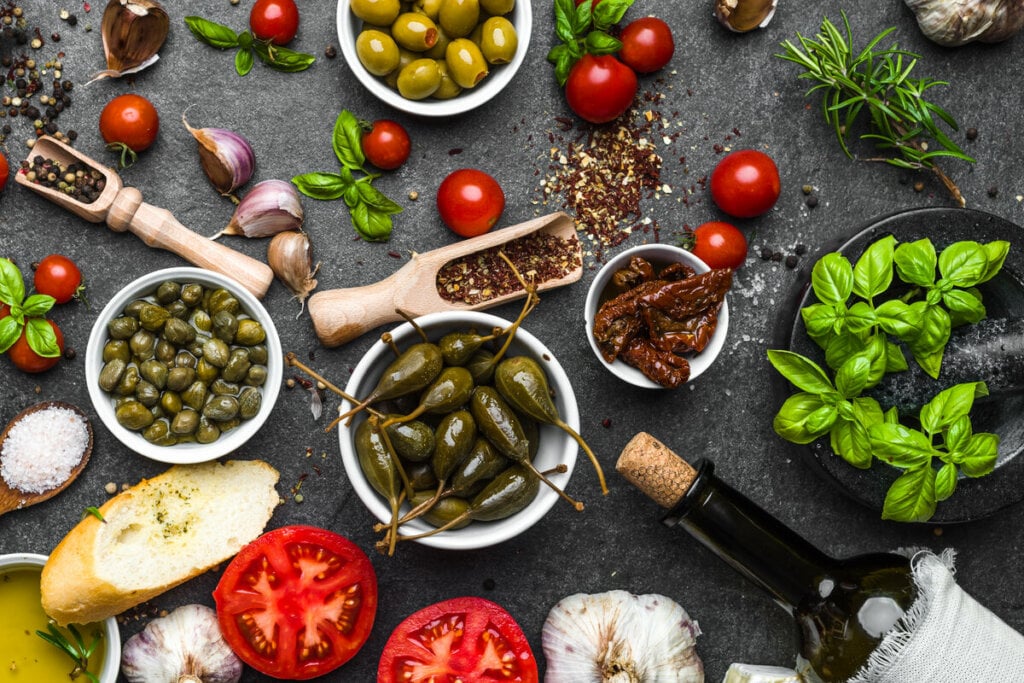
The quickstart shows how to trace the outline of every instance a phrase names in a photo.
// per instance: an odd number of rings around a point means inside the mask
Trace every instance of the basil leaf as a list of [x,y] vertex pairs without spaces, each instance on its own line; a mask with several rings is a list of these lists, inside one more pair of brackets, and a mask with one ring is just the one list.
[[818,299],[824,303],[838,304],[846,302],[852,292],[853,284],[853,271],[849,261],[843,256],[835,251],[821,258],[813,267],[811,281],[814,292]]
[[920,309],[915,309],[899,299],[892,299],[884,302],[875,309],[875,316],[877,324],[886,332],[902,340],[916,337],[920,323]]
[[[952,454],[966,450],[968,444],[973,434],[970,418],[966,414],[953,421],[944,432],[944,444],[947,450]],[[962,457],[956,460],[962,460]]]
[[905,371],[909,367],[901,348],[897,345],[887,340],[886,342],[885,371],[887,373]]
[[340,175],[320,172],[313,172],[294,176],[291,181],[304,195],[320,200],[332,200],[340,198],[343,194],[347,186]]
[[875,309],[870,305],[862,301],[854,304],[849,308],[844,319],[847,329],[853,333],[860,333],[864,332],[876,324],[877,320]]
[[634,0],[601,0],[593,9],[593,19],[595,27],[601,30],[606,30],[615,24],[619,23],[628,9],[632,6]]
[[858,337],[848,333],[835,336],[829,343],[825,350],[826,363],[829,367],[834,369],[840,367],[852,357],[858,354],[863,353],[866,347],[865,343]]
[[366,160],[361,145],[361,140],[363,131],[356,117],[349,110],[342,110],[336,120],[332,136],[332,145],[336,155],[343,167],[350,170],[361,170]]
[[622,47],[621,41],[602,31],[595,30],[588,33],[585,40],[587,52],[594,55],[604,55],[613,54],[619,51]]
[[0,258],[0,301],[11,306],[22,303],[25,295],[24,282],[20,271],[14,263],[8,259],[4,258]]
[[935,495],[935,471],[929,464],[904,472],[892,485],[887,493],[883,506],[882,519],[909,522],[925,522],[933,516],[936,504]]
[[238,44],[240,48],[249,49],[253,47],[254,42],[254,38],[251,32],[247,30],[243,30],[238,36]]
[[379,210],[389,214],[397,214],[402,212],[403,208],[395,202],[386,196],[371,184],[369,177],[364,177],[354,183],[362,200],[371,206]]
[[801,309],[801,315],[808,334],[811,338],[824,348],[831,337],[837,324],[841,324],[842,318],[838,309],[842,306],[845,315],[845,306],[841,304],[834,305],[818,303],[810,305]]
[[281,72],[297,72],[305,70],[314,63],[315,59],[313,55],[302,53],[283,47],[274,45],[266,41],[257,40],[251,44],[256,54],[270,67]]
[[802,444],[807,444],[824,435],[825,432],[812,432],[807,429],[806,424],[807,417],[824,406],[823,402],[820,397],[802,391],[788,397],[773,420],[773,429],[782,438],[793,443]]
[[584,35],[592,25],[593,15],[593,2],[583,2],[576,6],[572,16],[572,29],[575,37]]
[[353,209],[357,206],[362,203],[358,188],[356,187],[354,182],[347,185],[343,194],[343,198],[349,209]]
[[10,315],[0,319],[0,353],[6,352],[19,338],[23,329],[23,325],[16,320]]
[[240,47],[235,55],[235,69],[239,76],[245,76],[250,72],[254,65],[254,59],[252,50],[250,48]]
[[970,382],[955,385],[940,392],[922,407],[919,414],[922,427],[930,434],[936,434],[953,424],[958,419],[969,414],[972,408],[975,398],[987,396],[989,392],[984,382]]
[[961,452],[962,458],[960,468],[965,475],[973,478],[988,475],[994,470],[998,455],[999,438],[996,434],[986,433],[979,433],[972,436],[965,449]]
[[921,369],[933,379],[937,379],[940,374],[944,351],[940,350],[931,352],[915,351],[912,350],[916,362]]
[[899,424],[899,413],[897,408],[894,406],[888,409],[883,415],[884,421],[887,424]]
[[853,398],[859,395],[866,386],[872,363],[863,355],[858,355],[852,357],[840,367],[836,374],[835,385],[838,392],[845,398]]
[[909,469],[930,463],[935,454],[935,450],[927,436],[919,431],[910,429],[900,424],[883,423],[870,426],[868,430],[872,453],[877,458],[895,467]]
[[771,349],[767,352],[769,360],[775,369],[799,389],[814,394],[822,394],[832,391],[834,387],[823,369],[811,360],[799,354],[786,350],[779,350]]
[[555,31],[557,36],[566,43],[575,41],[576,35],[574,28],[574,22],[577,10],[573,0],[555,0],[554,4],[555,24]]
[[945,463],[937,472],[935,480],[935,499],[940,502],[949,498],[955,490],[957,479],[957,470],[956,466],[950,463]]
[[839,412],[835,406],[823,405],[822,407],[808,414],[804,421],[806,430],[811,433],[823,434],[829,431],[835,423],[839,416]]
[[56,335],[53,328],[49,322],[42,318],[31,318],[26,320],[25,327],[25,334],[29,347],[38,355],[47,358],[58,357],[62,352],[58,345]]
[[894,261],[898,276],[905,282],[922,286],[931,286],[934,282],[937,259],[934,247],[929,239],[926,238],[915,242],[899,244],[894,253]]
[[187,26],[196,38],[206,44],[219,49],[228,49],[237,47],[239,43],[238,36],[231,28],[196,16],[186,16],[184,20]]
[[52,309],[56,302],[53,296],[38,294],[32,294],[22,303],[22,314],[25,318],[32,317],[40,317]]
[[351,215],[354,227],[363,239],[374,242],[388,241],[392,230],[392,221],[389,214],[378,210],[364,203],[361,203],[351,211]]
[[924,311],[918,330],[918,335],[907,344],[918,363],[933,379],[937,378],[941,363],[942,353],[949,339],[951,328],[951,321],[948,313],[939,306],[927,306]]
[[956,286],[963,287],[975,286],[987,272],[988,260],[985,250],[979,243],[971,241],[960,241],[949,246],[939,255],[938,264],[942,277]]
[[977,295],[968,290],[955,289],[943,295],[942,300],[950,315],[952,327],[964,324],[974,324],[985,318],[987,314],[986,308]]
[[861,355],[869,361],[869,370],[866,380],[865,389],[875,387],[885,375],[887,363],[887,338],[882,334],[875,334],[868,338],[865,346],[865,350]]
[[854,267],[854,274],[853,293],[862,298],[868,300],[883,293],[890,287],[893,277],[893,255],[896,241],[894,236],[889,235],[869,245]]
[[1003,241],[994,241],[983,245],[988,263],[985,271],[978,284],[988,281],[997,274],[1002,267],[1009,250],[1010,246],[1009,242]]
[[866,435],[866,430],[855,422],[842,421],[835,424],[830,433],[830,443],[833,451],[851,465],[860,469],[867,469],[871,467],[872,459],[869,440]]

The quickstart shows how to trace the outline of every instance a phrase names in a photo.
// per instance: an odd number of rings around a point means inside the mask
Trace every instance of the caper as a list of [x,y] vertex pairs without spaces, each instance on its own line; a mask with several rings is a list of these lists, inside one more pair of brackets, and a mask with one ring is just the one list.
[[127,304],[123,309],[121,313],[125,316],[132,317],[138,319],[141,309],[145,306],[150,304],[150,302],[144,299],[135,299]]
[[171,432],[177,435],[191,434],[195,432],[199,423],[199,413],[191,409],[183,409],[176,414],[171,422]]
[[166,379],[165,387],[172,391],[183,391],[196,379],[196,370],[190,367],[174,367],[168,371]]
[[217,424],[222,434],[239,426],[241,424],[241,420],[238,416],[229,420],[221,421],[217,423]]
[[499,16],[488,18],[482,25],[482,34],[480,46],[482,54],[489,64],[494,64],[508,63],[514,56],[518,47],[518,36],[512,23],[506,18]]
[[203,332],[211,332],[212,328],[212,319],[208,312],[200,308],[194,309],[191,322],[193,327]]
[[141,362],[152,358],[154,354],[156,342],[156,336],[147,330],[143,329],[136,332],[129,340],[129,344],[133,357]]
[[433,94],[440,86],[441,78],[441,72],[434,59],[423,58],[414,61],[402,69],[398,76],[397,87],[401,95],[408,99],[417,100],[426,98]]
[[127,341],[122,339],[113,339],[107,341],[103,348],[102,359],[105,363],[115,359],[120,359],[127,363],[131,358],[131,351]]
[[496,16],[505,15],[512,11],[515,5],[515,0],[480,0],[480,4],[483,11],[490,15]]
[[438,88],[432,95],[433,98],[443,100],[454,98],[462,92],[462,88],[452,79],[448,68],[447,63],[444,59],[438,59],[437,63],[442,75],[441,83]]
[[140,431],[151,425],[155,419],[153,415],[148,408],[136,400],[129,400],[117,407],[115,411],[115,416],[119,424],[125,428],[134,431]]
[[353,14],[363,21],[373,25],[383,26],[390,25],[397,17],[401,11],[401,5],[399,0],[352,0],[350,7]]
[[209,337],[197,334],[196,339],[185,347],[187,351],[197,358],[201,358],[203,354],[203,348],[205,344],[209,339]]
[[244,387],[238,397],[239,417],[245,419],[249,419],[255,416],[259,412],[262,402],[262,395],[259,389],[252,387]]
[[168,312],[173,319],[188,320],[191,314],[191,310],[181,300],[177,300],[167,305],[166,308]]
[[189,283],[182,286],[179,297],[188,307],[193,307],[200,303],[204,295],[204,289],[200,284],[194,283]]
[[126,361],[120,358],[113,358],[104,365],[99,373],[98,384],[105,392],[112,392],[117,388],[126,369],[127,365]]
[[237,298],[227,290],[223,289],[218,289],[211,292],[207,306],[208,311],[213,317],[217,313],[223,310],[235,314],[239,313],[241,307]]
[[181,393],[181,399],[183,404],[197,411],[202,409],[206,401],[207,393],[207,386],[202,382],[197,380],[190,385],[186,390]]
[[214,395],[223,395],[238,396],[241,387],[236,383],[228,381],[222,377],[216,379],[210,384],[209,389]]
[[461,38],[452,41],[449,45],[446,52],[446,60],[451,77],[458,85],[464,88],[472,88],[489,73],[487,64],[478,46],[470,40],[465,38]]
[[407,12],[399,15],[391,25],[391,34],[398,45],[414,52],[422,52],[432,47],[437,39],[437,26],[428,16],[413,12]]
[[399,48],[394,39],[385,32],[374,29],[362,30],[356,40],[355,44],[357,56],[361,64],[372,74],[378,76],[385,76],[396,68],[400,60]]
[[202,360],[218,368],[222,368],[226,366],[230,357],[230,350],[228,345],[221,339],[213,338],[205,342],[203,346],[203,353]]
[[211,321],[211,332],[214,337],[223,341],[229,344],[233,343],[238,327],[238,320],[235,315],[227,311],[222,310],[212,316]]
[[209,384],[215,380],[220,374],[220,369],[208,362],[205,358],[201,358],[198,363],[195,369],[196,373],[196,379],[206,384]]
[[159,389],[164,389],[169,375],[169,370],[165,364],[155,359],[151,359],[142,363],[139,369],[142,378]]
[[268,360],[268,354],[266,346],[262,345],[256,345],[249,348],[249,356],[252,363],[257,364],[266,364]]
[[222,371],[222,377],[230,382],[239,382],[245,379],[246,374],[251,366],[247,350],[243,348],[237,348],[232,351],[227,364]]
[[183,409],[183,403],[180,394],[175,391],[164,391],[161,395],[160,400],[160,404],[166,414],[174,416]]
[[238,321],[238,326],[234,342],[239,345],[246,346],[251,346],[263,343],[266,339],[266,333],[262,325],[256,320],[249,318],[244,318]]
[[198,360],[195,355],[194,355],[187,350],[179,350],[175,356],[174,361],[174,365],[177,367],[195,368],[197,364]]
[[163,338],[169,342],[179,347],[185,346],[193,341],[196,337],[196,332],[194,328],[182,319],[176,318],[171,318],[165,323],[162,334]]
[[133,365],[128,365],[121,377],[120,381],[115,390],[120,396],[130,396],[134,393],[140,378],[137,366]]
[[239,415],[240,407],[238,399],[232,396],[214,396],[202,407],[202,414],[209,419],[220,422],[230,420]]
[[157,342],[154,354],[155,358],[167,365],[173,365],[177,350],[176,347],[165,339],[160,339]]
[[178,300],[181,292],[181,285],[172,281],[165,281],[159,285],[155,293],[155,299],[159,304],[166,305],[174,301]]
[[139,316],[139,323],[143,329],[155,332],[160,331],[171,315],[167,309],[161,306],[154,304],[147,304],[140,309]]
[[198,443],[206,444],[214,442],[219,438],[221,431],[216,423],[206,418],[201,416],[199,420],[199,425],[194,435]]
[[480,14],[479,0],[442,0],[438,17],[438,23],[445,32],[453,38],[466,36],[478,25]]
[[134,395],[138,401],[147,407],[152,407],[158,404],[161,394],[160,390],[156,386],[150,382],[145,380],[140,380],[137,385]]
[[269,372],[266,367],[261,365],[251,365],[246,374],[244,382],[246,385],[251,386],[259,387],[264,385]]
[[112,339],[119,340],[121,339],[126,340],[132,337],[139,328],[139,320],[133,317],[126,316],[123,316],[112,319],[108,324],[108,334]]
[[173,445],[175,442],[175,438],[170,432],[170,422],[166,419],[157,419],[143,431],[142,436],[148,441],[157,445]]

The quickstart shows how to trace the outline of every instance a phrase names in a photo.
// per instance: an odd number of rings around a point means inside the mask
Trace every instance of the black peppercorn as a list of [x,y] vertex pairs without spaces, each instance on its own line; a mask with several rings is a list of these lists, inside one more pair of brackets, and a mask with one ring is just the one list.
[[786,256],[785,260],[785,264],[788,269],[794,269],[798,264],[799,259],[796,255],[792,254]]
[[966,139],[970,141],[976,140],[978,136],[978,131],[976,128],[972,127],[966,130]]
[[326,58],[332,59],[336,57],[337,53],[336,49],[333,45],[329,45],[325,50],[324,54]]
[[797,244],[794,248],[794,253],[799,256],[804,254],[808,251],[807,245],[800,243],[802,244]]
[[767,260],[771,259],[772,255],[772,250],[767,247],[762,247],[760,251],[760,256],[762,260]]
[[997,187],[993,186],[987,190],[987,192],[988,196],[994,198],[997,196],[999,191]]
[[808,196],[805,202],[808,208],[816,208],[818,204],[818,199],[816,195]]

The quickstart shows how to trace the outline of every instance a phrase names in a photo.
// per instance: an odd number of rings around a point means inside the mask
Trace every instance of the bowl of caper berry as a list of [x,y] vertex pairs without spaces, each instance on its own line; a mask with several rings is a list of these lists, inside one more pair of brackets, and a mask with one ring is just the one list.
[[272,410],[278,396],[283,370],[283,357],[279,337],[270,315],[256,298],[239,283],[226,276],[200,268],[182,267],[155,271],[130,283],[110,299],[91,329],[85,358],[87,386],[95,410],[107,429],[129,449],[157,461],[180,464],[204,462],[226,455],[243,445],[260,429]]
[[462,311],[429,314],[403,324],[372,345],[353,371],[337,418],[343,463],[354,491],[378,520],[379,550],[391,554],[401,541],[411,540],[437,548],[466,550],[490,546],[507,540],[531,528],[557,503],[583,508],[566,490],[578,453],[579,412],[570,381],[554,355],[536,337],[509,321],[487,313]]

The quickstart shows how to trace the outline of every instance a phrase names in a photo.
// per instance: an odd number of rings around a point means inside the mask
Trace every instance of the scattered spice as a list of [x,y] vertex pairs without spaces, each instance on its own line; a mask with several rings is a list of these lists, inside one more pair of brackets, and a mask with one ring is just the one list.
[[42,493],[53,489],[67,481],[73,469],[81,462],[89,443],[89,432],[87,423],[79,414],[70,409],[57,406],[52,406],[26,414],[11,427],[0,451],[0,476],[10,487],[25,493]]
[[326,58],[333,59],[337,56],[337,51],[334,45],[328,45],[324,52]]
[[472,305],[522,290],[522,286],[511,267],[499,256],[502,251],[526,280],[538,284],[565,276],[582,265],[576,238],[564,239],[557,236],[543,233],[533,233],[501,245],[450,261],[439,269],[436,278],[437,291],[447,301]]
[[819,201],[816,195],[811,195],[806,198],[805,203],[807,207],[812,209],[818,206]]
[[966,139],[970,141],[976,140],[978,136],[978,132],[977,128],[971,127],[966,130]]
[[55,160],[37,155],[30,161],[22,161],[20,171],[29,181],[66,194],[83,203],[91,203],[97,199],[105,187],[105,178],[102,172],[85,164],[74,162],[66,166]]
[[999,191],[997,187],[993,186],[987,190],[988,197],[994,198],[998,195]]

